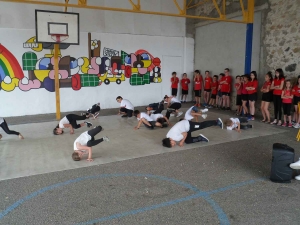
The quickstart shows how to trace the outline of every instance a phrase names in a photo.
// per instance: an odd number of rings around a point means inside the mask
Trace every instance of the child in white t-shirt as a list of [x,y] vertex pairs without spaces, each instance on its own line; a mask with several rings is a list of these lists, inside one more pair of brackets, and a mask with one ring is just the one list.
[[133,104],[128,100],[126,99],[124,99],[120,96],[119,95],[116,99],[117,102],[120,103],[119,115],[122,114],[123,114],[122,116],[123,118],[128,117],[132,117],[132,115],[134,108]]
[[238,132],[242,132],[239,130],[243,129],[247,129],[252,128],[252,125],[248,124],[244,124],[244,125],[240,123],[246,123],[249,121],[245,118],[230,118],[225,121],[225,124],[227,128],[227,130],[236,130]]
[[162,128],[165,127],[171,126],[171,124],[166,116],[165,116],[160,113],[155,114],[151,113],[153,114],[150,114],[150,118],[154,120],[152,121],[155,121],[161,125],[160,127]]
[[82,133],[74,142],[74,152],[72,155],[72,159],[75,161],[79,161],[82,157],[84,155],[88,154],[87,162],[88,161],[93,161],[92,156],[92,146],[93,146],[97,145],[103,141],[109,141],[109,138],[105,136],[103,138],[95,140],[95,135],[96,135],[102,130],[103,130],[101,126],[98,126],[88,131]]
[[137,126],[133,128],[135,129],[135,130],[140,128],[141,124],[143,123],[145,126],[146,127],[150,129],[154,129],[155,126],[159,127],[163,126],[162,125],[151,118],[147,113],[141,112],[139,110],[135,110],[134,113],[134,115],[137,119],[139,121]]
[[189,108],[185,114],[184,120],[189,120],[189,121],[193,119],[195,119],[196,122],[198,122],[198,116],[202,116],[204,120],[205,118],[206,120],[207,114],[202,114],[208,111],[208,109],[199,110],[196,106],[193,106]]

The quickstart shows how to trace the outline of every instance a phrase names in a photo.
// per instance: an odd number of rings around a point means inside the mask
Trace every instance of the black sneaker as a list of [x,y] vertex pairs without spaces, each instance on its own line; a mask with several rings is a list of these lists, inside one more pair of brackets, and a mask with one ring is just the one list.
[[168,124],[163,124],[163,128],[164,128],[168,127]]
[[175,109],[171,108],[167,108],[167,111],[172,112],[177,111]]
[[93,124],[89,122],[85,121],[84,123],[86,123],[87,127],[91,127]]
[[209,142],[209,139],[204,136],[205,135],[200,134],[198,137],[199,141],[208,142]]
[[121,117],[125,118],[129,116],[126,115],[122,115]]
[[218,117],[217,124],[217,125],[221,127],[222,130],[223,128],[223,121],[219,118]]

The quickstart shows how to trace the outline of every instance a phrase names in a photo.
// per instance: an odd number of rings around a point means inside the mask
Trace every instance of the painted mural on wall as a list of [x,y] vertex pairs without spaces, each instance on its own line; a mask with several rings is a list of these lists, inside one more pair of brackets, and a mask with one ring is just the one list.
[[[161,60],[151,55],[148,51],[140,49],[133,53],[128,53],[124,51],[120,51],[106,47],[103,48],[103,55],[100,54],[101,44],[101,40],[91,40],[91,35],[89,32],[88,37],[88,56],[84,56],[77,58],[68,55],[64,56],[59,51],[59,70],[60,88],[71,88],[76,91],[84,87],[95,87],[99,86],[103,83],[107,85],[113,83],[120,84],[123,82],[128,82],[134,86],[162,82],[161,71]],[[22,68],[12,53],[2,45],[0,43],[0,88],[5,91],[9,92],[18,88],[23,91],[28,91],[32,89],[38,89],[43,88],[51,92],[55,92],[54,75],[54,62],[53,51],[54,45],[46,43],[35,43],[35,37],[32,37],[23,44],[23,48],[30,51],[23,52],[22,61]],[[36,52],[49,51],[42,58],[38,58]],[[60,50],[64,50],[70,47],[68,44],[60,44]]]

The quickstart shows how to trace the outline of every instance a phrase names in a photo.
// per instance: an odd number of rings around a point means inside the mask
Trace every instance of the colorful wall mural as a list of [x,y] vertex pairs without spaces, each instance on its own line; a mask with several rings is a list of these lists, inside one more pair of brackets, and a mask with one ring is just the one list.
[[[124,51],[120,51],[105,47],[103,49],[103,55],[100,54],[101,48],[101,40],[91,40],[91,35],[89,32],[88,37],[88,56],[83,56],[78,58],[67,55],[63,56],[59,51],[59,70],[60,88],[71,88],[76,91],[84,87],[98,87],[103,83],[107,85],[114,83],[119,85],[123,82],[128,82],[133,86],[162,82],[161,71],[161,60],[157,57],[152,56],[147,50],[140,49],[133,53],[128,53]],[[0,43],[0,89],[9,92],[18,88],[23,91],[28,91],[32,89],[38,89],[43,88],[51,92],[55,92],[54,77],[54,61],[53,52],[54,44],[48,43],[35,43],[35,37],[32,37],[23,44],[23,49],[31,49],[23,53],[22,60],[22,68],[12,53]],[[36,52],[50,51],[41,58],[38,58]],[[69,48],[70,44],[60,44],[60,51]]]

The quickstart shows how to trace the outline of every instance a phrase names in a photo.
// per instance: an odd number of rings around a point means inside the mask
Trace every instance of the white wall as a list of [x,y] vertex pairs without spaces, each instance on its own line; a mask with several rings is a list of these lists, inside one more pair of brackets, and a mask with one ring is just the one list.
[[[246,24],[220,22],[210,24],[196,28],[195,45],[195,69],[200,69],[203,73],[206,69],[212,71],[212,74],[218,74],[224,71],[227,67],[231,69],[231,73],[233,76],[244,74],[245,55],[246,37]],[[252,59],[252,70],[259,71],[260,44],[261,28],[261,13],[256,11],[254,21]],[[242,20],[241,16],[234,19]]]
[[[133,104],[137,106],[159,101],[165,93],[170,93],[170,82],[164,82],[170,80],[171,74],[166,74],[165,71],[173,71],[172,65],[163,63],[163,56],[182,57],[181,71],[177,71],[180,76],[184,71],[192,75],[193,67],[193,60],[194,56],[193,47],[194,40],[190,38],[185,38],[185,19],[178,18],[107,11],[75,9],[68,9],[71,11],[80,13],[80,46],[71,46],[67,49],[62,51],[62,56],[70,55],[75,58],[84,57],[88,57],[88,32],[91,32],[92,40],[96,39],[101,41],[101,48],[100,52],[102,55],[103,47],[111,48],[120,52],[122,50],[128,53],[133,53],[140,49],[146,50],[154,56],[161,60],[162,77],[163,83],[152,83],[139,86],[130,86],[128,78],[119,85],[113,82],[108,85],[103,84],[98,87],[82,87],[80,91],[75,91],[71,88],[60,88],[61,100],[61,112],[85,109],[95,103],[100,101],[102,108],[115,108],[119,106],[115,100],[116,96],[120,95],[131,100]],[[34,9],[55,10],[63,10],[58,7],[48,7],[32,5],[6,3],[0,2],[0,43],[12,53],[22,68],[22,56],[25,52],[33,50],[23,48],[23,44],[30,38],[35,36],[34,23],[35,20],[34,15]],[[55,112],[55,93],[42,88],[23,91],[17,87],[12,91],[8,92],[0,88],[0,96],[1,102],[0,115],[4,117],[50,113]],[[147,10],[177,12],[177,8],[172,4],[173,0],[157,0],[151,1],[141,0],[142,6]],[[89,0],[89,4],[103,4],[110,7],[118,5],[118,7],[132,7],[123,1],[115,0]],[[45,49],[40,52],[35,52],[39,59],[51,51]],[[24,71],[25,77],[28,77],[28,71]]]

